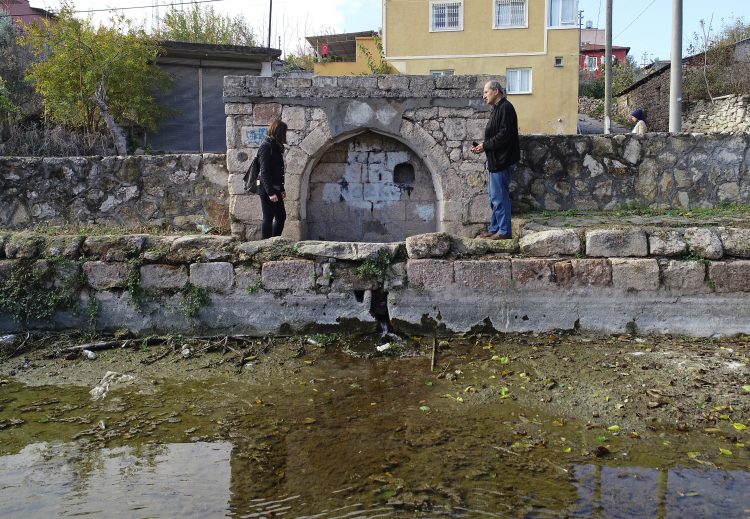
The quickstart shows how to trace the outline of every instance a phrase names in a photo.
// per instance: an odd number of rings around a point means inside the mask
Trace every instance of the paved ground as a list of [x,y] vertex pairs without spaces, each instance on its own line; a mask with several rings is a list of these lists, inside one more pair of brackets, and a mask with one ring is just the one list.
[[[596,119],[584,114],[578,114],[578,133],[586,135],[593,134],[604,134],[604,126],[603,119]],[[622,126],[612,121],[612,133],[629,133],[630,129]]]

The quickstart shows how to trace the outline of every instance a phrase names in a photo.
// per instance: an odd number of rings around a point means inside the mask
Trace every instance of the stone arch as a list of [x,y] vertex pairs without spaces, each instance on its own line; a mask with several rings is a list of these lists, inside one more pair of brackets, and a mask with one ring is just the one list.
[[[431,186],[435,196],[435,208],[434,225],[429,231],[442,230],[444,209],[444,177],[451,174],[450,162],[444,150],[423,128],[404,120],[399,134],[372,127],[362,127],[332,136],[320,128],[310,134],[299,146],[292,161],[295,165],[286,173],[299,176],[295,186],[298,190],[299,219],[306,224],[308,220],[308,203],[310,199],[310,186],[311,176],[325,155],[336,146],[361,136],[372,134],[398,143],[407,149],[424,167],[431,181]],[[317,238],[308,234],[308,229],[304,229],[303,237]],[[415,164],[418,168],[421,164]]]

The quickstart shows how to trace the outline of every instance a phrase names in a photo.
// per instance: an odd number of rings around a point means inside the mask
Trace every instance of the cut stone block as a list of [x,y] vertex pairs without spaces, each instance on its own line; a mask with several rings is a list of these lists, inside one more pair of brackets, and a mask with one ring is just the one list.
[[669,229],[671,230],[660,230],[649,233],[649,250],[651,255],[656,256],[678,256],[686,253],[687,249],[687,244],[684,239],[681,231]]
[[598,229],[586,231],[586,255],[594,257],[642,257],[648,255],[648,243],[646,235],[644,231],[638,229],[628,230],[621,230]]
[[716,292],[750,292],[750,260],[737,260],[739,261],[717,262],[712,262],[709,266],[709,277],[715,288]]
[[561,255],[577,255],[581,250],[581,241],[578,235],[575,231],[567,229],[554,229],[550,230],[542,231],[527,234],[520,239],[519,244],[521,252],[530,256],[534,256],[547,257]]
[[407,261],[407,274],[410,288],[421,288],[429,290],[438,290],[447,288],[453,284],[454,274],[453,262],[445,260],[427,259],[411,259]]
[[722,230],[721,234],[721,241],[723,242],[724,252],[727,256],[731,256],[743,258],[750,258],[750,229],[730,228]]
[[210,263],[194,263],[190,265],[190,273],[189,278],[191,284],[216,292],[229,292],[232,288],[234,284],[234,268],[232,264],[228,262],[212,262]]
[[705,280],[706,274],[706,266],[701,261],[682,261],[672,260],[667,263],[662,272],[662,280],[666,289],[689,293],[693,293],[706,288]]
[[112,262],[90,261],[83,264],[83,271],[87,279],[88,285],[95,290],[104,290],[126,286],[128,272],[128,267],[127,263],[121,262]]
[[612,283],[615,288],[631,291],[639,291],[658,290],[660,283],[658,262],[654,259],[639,259],[613,258],[610,260],[612,272]]
[[689,228],[684,231],[684,237],[690,252],[697,256],[708,259],[720,259],[723,255],[723,246],[718,234],[713,229],[697,228]]
[[500,291],[509,289],[511,282],[511,264],[509,260],[505,259],[499,260],[458,260],[454,262],[455,284],[458,286],[476,290]]
[[419,259],[423,258],[440,257],[445,256],[450,250],[452,241],[450,235],[445,233],[428,233],[414,236],[411,236],[406,239],[406,247],[409,258]]
[[549,288],[554,286],[554,277],[553,273],[554,261],[545,259],[514,259],[511,260],[513,282],[516,288],[531,289]]
[[186,266],[176,266],[155,264],[153,265],[144,265],[140,267],[140,286],[145,289],[160,289],[164,290],[181,289],[187,285],[188,281],[188,274]]
[[584,287],[589,287],[593,286],[604,287],[611,285],[612,274],[610,263],[608,259],[576,259],[571,261],[573,285]]
[[273,261],[267,262],[262,265],[262,279],[263,287],[268,290],[283,290],[302,291],[311,289],[315,287],[315,266],[314,262],[307,260],[284,260],[280,261]]

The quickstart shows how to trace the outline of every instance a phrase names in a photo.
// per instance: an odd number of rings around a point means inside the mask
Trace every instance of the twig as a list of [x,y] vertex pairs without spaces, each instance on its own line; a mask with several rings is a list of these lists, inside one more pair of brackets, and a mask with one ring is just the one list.
[[430,372],[434,372],[435,367],[436,363],[437,352],[438,342],[437,337],[433,337],[433,344],[431,361]]

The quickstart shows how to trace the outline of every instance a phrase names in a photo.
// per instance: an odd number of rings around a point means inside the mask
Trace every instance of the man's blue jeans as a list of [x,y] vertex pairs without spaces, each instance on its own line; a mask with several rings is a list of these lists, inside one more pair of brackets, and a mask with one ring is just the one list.
[[499,233],[510,237],[512,232],[511,223],[511,207],[509,193],[510,182],[513,166],[507,168],[502,170],[489,172],[489,197],[492,213],[489,226],[488,231],[494,233]]

